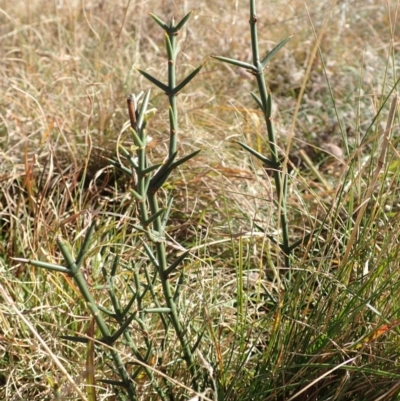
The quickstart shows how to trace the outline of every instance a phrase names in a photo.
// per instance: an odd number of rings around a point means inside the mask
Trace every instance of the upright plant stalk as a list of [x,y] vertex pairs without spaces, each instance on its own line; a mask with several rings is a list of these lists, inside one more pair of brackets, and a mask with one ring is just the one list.
[[154,77],[144,71],[140,70],[138,71],[167,94],[169,100],[170,112],[170,133],[169,154],[170,158],[176,152],[177,146],[178,115],[177,110],[177,101],[176,96],[197,74],[201,70],[202,65],[197,68],[178,84],[176,84],[176,57],[177,53],[176,38],[179,32],[187,22],[191,15],[190,11],[176,26],[173,17],[169,25],[153,14],[150,15],[154,20],[165,32],[165,36],[168,59],[168,85],[166,85]]
[[[166,161],[161,164],[150,164],[146,153],[148,140],[146,129],[147,110],[150,97],[150,90],[143,97],[130,95],[127,102],[135,153],[121,146],[121,150],[129,165],[128,167],[117,161],[109,159],[110,163],[137,181],[131,190],[136,201],[139,220],[140,224],[133,227],[144,234],[143,247],[154,267],[152,276],[146,269],[146,277],[151,278],[143,291],[137,280],[130,301],[121,309],[120,303],[114,291],[113,282],[119,262],[116,257],[110,273],[103,268],[103,275],[107,283],[111,303],[115,311],[110,311],[97,304],[80,270],[88,251],[89,245],[94,232],[94,223],[90,229],[75,261],[66,244],[60,239],[56,240],[66,263],[67,267],[43,262],[20,259],[20,261],[51,270],[61,272],[71,276],[95,319],[102,335],[99,341],[111,346],[123,336],[137,359],[145,365],[151,356],[151,343],[146,340],[147,352],[144,357],[140,354],[129,332],[131,323],[135,320],[142,325],[140,317],[147,313],[158,313],[166,331],[170,320],[181,347],[183,357],[190,373],[194,390],[199,390],[198,369],[195,363],[194,352],[200,341],[197,341],[192,348],[181,323],[176,302],[179,296],[179,288],[174,290],[169,281],[169,275],[174,272],[188,254],[184,253],[172,262],[168,262],[165,239],[165,228],[172,202],[172,198],[166,209],[160,208],[157,193],[175,168],[197,155],[200,151],[196,151],[177,160],[177,143],[178,117],[176,96],[200,71],[202,65],[192,72],[178,84],[176,84],[175,62],[177,50],[176,45],[176,35],[189,19],[190,12],[176,26],[173,21],[168,25],[152,14],[153,19],[166,31],[166,45],[168,56],[168,86],[144,71],[140,71],[143,75],[167,94],[169,101],[170,130],[169,135],[169,151]],[[120,376],[120,381],[106,379],[102,382],[125,388],[130,401],[137,401],[134,379],[141,369],[137,369],[132,375],[128,373],[119,353],[111,347],[110,351],[115,367],[115,372]],[[148,289],[154,298],[157,291],[151,288],[158,276],[161,282],[165,306],[159,304],[159,300],[155,298],[156,308],[141,310],[142,300]],[[144,365],[144,369],[161,399],[166,400],[166,395],[154,379],[153,372]],[[113,334],[102,315],[103,313],[114,320],[119,327]],[[87,338],[72,336],[62,336],[62,338],[77,342],[87,342]],[[131,309],[135,301],[139,309],[132,313]],[[183,271],[179,280],[183,280]]]
[[[64,241],[59,237],[57,237],[57,244],[62,254],[66,264],[66,267],[43,262],[24,259],[18,259],[22,262],[29,263],[34,266],[64,273],[68,275],[73,279],[92,315],[95,319],[98,327],[103,337],[99,341],[112,346],[119,337],[118,333],[112,334],[101,312],[105,310],[98,306],[80,269],[84,261],[91,240],[94,232],[95,224],[93,223],[90,227],[86,235],[82,246],[76,259],[74,259]],[[131,400],[136,400],[136,388],[125,367],[120,355],[115,349],[111,347],[110,352],[114,363],[115,369],[122,382],[111,381],[115,384],[125,388]],[[65,336],[61,336],[61,338],[77,342],[87,342],[87,338]]]
[[[126,149],[122,149],[134,170],[137,176],[137,183],[132,192],[137,201],[137,207],[139,214],[140,225],[134,228],[146,234],[145,249],[161,281],[166,308],[161,313],[167,311],[178,338],[182,347],[184,358],[194,380],[197,375],[193,355],[189,344],[185,337],[183,328],[180,322],[177,308],[174,298],[174,292],[171,287],[168,277],[188,254],[184,254],[169,266],[166,254],[164,226],[162,222],[162,217],[166,217],[164,209],[160,209],[157,196],[157,191],[166,180],[175,167],[197,154],[196,152],[173,163],[177,152],[162,165],[156,165],[148,166],[146,152],[147,136],[145,128],[144,115],[146,114],[150,91],[148,91],[145,96],[139,112],[136,111],[138,99],[131,95],[128,99],[128,111],[134,110],[134,116],[131,120],[132,136],[137,148],[136,153],[137,160],[134,159]],[[120,165],[117,166],[127,172],[129,170]]]
[[273,170],[274,179],[277,195],[277,205],[279,214],[280,226],[282,233],[282,242],[277,241],[274,237],[268,235],[268,238],[279,245],[284,255],[284,261],[285,267],[290,269],[291,265],[291,255],[293,251],[300,243],[296,243],[290,246],[288,223],[286,206],[287,202],[287,174],[284,167],[279,158],[278,149],[272,119],[272,100],[271,95],[267,90],[264,75],[264,70],[268,63],[272,58],[288,41],[290,37],[282,41],[260,61],[259,55],[257,25],[257,20],[255,4],[255,0],[250,0],[250,17],[249,21],[250,25],[252,54],[252,64],[224,57],[216,56],[212,56],[221,61],[244,68],[256,77],[259,94],[250,93],[260,108],[264,116],[268,138],[268,142],[270,153],[269,159],[243,143],[239,142],[241,146],[259,159],[269,168]]
[[[175,88],[176,84],[176,55],[177,51],[176,46],[176,41],[177,33],[174,29],[174,18],[172,18],[169,28],[170,28],[166,33],[166,44],[168,55],[168,84],[169,88]],[[172,118],[169,119],[170,129],[170,135],[169,154],[170,156],[176,152],[177,146],[178,119],[177,106],[177,95],[173,93],[168,94],[169,103],[172,113]]]
[[[164,84],[154,77],[144,71],[139,70],[140,73],[165,92],[169,101],[169,151],[167,159],[158,169],[150,179],[141,172],[137,170],[138,176],[137,196],[140,201],[139,205],[141,225],[140,229],[147,233],[147,238],[152,247],[146,245],[145,249],[153,263],[159,276],[162,286],[164,300],[169,312],[169,317],[182,349],[183,357],[189,369],[194,389],[198,390],[197,378],[198,374],[194,358],[194,354],[181,323],[179,317],[176,301],[179,289],[173,290],[168,277],[177,267],[187,254],[184,254],[170,265],[167,260],[165,241],[165,223],[168,218],[169,210],[165,211],[160,208],[157,193],[174,169],[196,155],[197,151],[176,161],[177,153],[177,137],[178,125],[177,94],[195,77],[202,67],[198,67],[178,84],[176,84],[176,57],[177,53],[176,38],[180,30],[187,22],[191,13],[188,13],[176,26],[173,18],[169,25],[154,15],[151,15],[155,22],[164,29],[168,59],[168,85]],[[144,129],[137,123],[136,128],[131,123],[133,131],[137,131],[144,147],[146,143]],[[145,152],[141,153],[137,150],[138,164],[144,167],[145,163],[140,159],[145,158]]]

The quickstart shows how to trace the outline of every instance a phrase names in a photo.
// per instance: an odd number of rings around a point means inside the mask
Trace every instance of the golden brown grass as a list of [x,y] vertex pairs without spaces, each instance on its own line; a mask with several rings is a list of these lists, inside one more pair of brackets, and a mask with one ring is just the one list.
[[[215,54],[245,60],[249,58],[248,4],[244,1],[67,1],[33,1],[0,2],[0,43],[2,48],[0,114],[1,185],[0,332],[0,398],[7,400],[32,400],[69,399],[77,394],[69,381],[70,376],[82,390],[85,377],[84,347],[62,342],[56,337],[62,332],[86,333],[89,317],[81,315],[82,307],[72,282],[63,275],[45,272],[14,262],[14,256],[60,263],[54,237],[60,233],[74,244],[79,244],[91,215],[105,216],[87,267],[94,284],[100,278],[99,267],[104,260],[99,246],[102,242],[121,243],[136,235],[111,214],[125,215],[128,183],[114,172],[102,156],[114,155],[118,141],[128,141],[126,95],[150,87],[135,69],[141,68],[163,79],[166,75],[164,37],[147,13],[152,12],[166,20],[173,15],[178,19],[193,8],[193,18],[180,37],[179,77],[206,61],[204,69],[179,98],[180,150],[185,153],[201,147],[202,153],[179,171],[165,188],[173,191],[176,198],[170,226],[170,242],[196,248],[181,302],[187,319],[206,326],[208,340],[201,357],[227,371],[221,382],[229,383],[241,362],[232,343],[237,325],[237,268],[243,262],[248,287],[252,288],[242,329],[250,342],[259,336],[268,302],[260,302],[263,287],[275,295],[281,292],[270,268],[275,253],[263,238],[250,235],[253,220],[266,227],[271,227],[271,180],[233,140],[240,139],[262,152],[266,149],[261,117],[248,92],[256,87],[250,75],[210,58]],[[397,48],[396,35],[397,2],[308,0],[274,1],[259,6],[260,47],[265,51],[290,34],[294,37],[272,62],[266,75],[275,102],[275,122],[281,148],[289,147],[290,158],[304,173],[295,177],[289,200],[294,235],[300,238],[320,220],[336,200],[335,188],[350,159],[340,133],[340,124],[350,147],[355,148],[379,107],[379,102],[395,79],[394,68],[384,69]],[[148,126],[153,156],[161,160],[165,156],[168,115],[165,96],[154,89],[150,103],[157,111]],[[330,257],[341,255],[340,226],[345,226],[348,215],[332,220],[338,230],[330,234],[333,242]],[[320,268],[324,256],[304,253],[298,256],[298,269]],[[325,71],[315,48],[314,27],[326,65]],[[148,388],[138,380],[143,399],[155,399]],[[102,384],[101,399],[114,399],[111,390]],[[177,369],[174,379],[187,384],[186,372]],[[340,119],[338,124],[325,73],[330,83]],[[15,312],[15,306],[34,327],[33,332]],[[166,350],[164,364],[177,353],[172,347]],[[331,158],[335,145],[344,163]],[[108,367],[98,360],[105,376],[112,375]],[[303,87],[304,91],[298,113],[294,113]],[[40,347],[36,334],[47,344],[48,349]],[[300,150],[312,158],[310,168]],[[392,237],[397,237],[398,225],[393,223]],[[125,256],[127,260],[138,251],[132,248]],[[69,377],[54,361],[54,357],[68,371]],[[396,303],[385,306],[387,313]],[[274,313],[275,322],[282,318]],[[359,179],[360,193],[364,183]],[[392,190],[397,181],[392,177]],[[261,347],[269,347],[263,339]],[[384,250],[391,247],[384,241]]]

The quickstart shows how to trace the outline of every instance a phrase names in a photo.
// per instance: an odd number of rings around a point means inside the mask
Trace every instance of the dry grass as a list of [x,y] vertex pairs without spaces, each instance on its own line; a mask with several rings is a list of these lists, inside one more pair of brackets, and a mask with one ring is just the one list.
[[[263,236],[250,235],[254,221],[273,232],[275,222],[271,177],[233,142],[240,139],[261,152],[267,150],[261,118],[248,92],[256,87],[250,75],[210,58],[215,54],[246,60],[250,57],[247,2],[223,1],[62,1],[50,3],[41,0],[8,2],[0,0],[0,41],[2,50],[0,110],[1,191],[0,274],[1,292],[13,300],[11,304],[0,294],[0,398],[7,400],[77,399],[75,384],[84,390],[86,346],[59,341],[59,334],[88,333],[89,318],[72,281],[63,275],[22,265],[13,260],[16,256],[62,264],[54,237],[60,233],[76,250],[92,217],[101,222],[85,267],[93,286],[102,282],[100,267],[108,263],[103,244],[121,251],[124,263],[144,259],[128,212],[129,182],[113,170],[102,156],[115,155],[116,143],[130,141],[127,128],[126,95],[150,87],[135,69],[142,68],[160,78],[166,76],[164,37],[147,13],[152,12],[166,20],[173,14],[178,19],[192,9],[194,15],[180,40],[179,77],[206,61],[202,72],[179,97],[180,131],[179,147],[182,154],[201,148],[201,154],[179,170],[163,189],[176,197],[169,227],[171,256],[181,246],[193,248],[180,303],[184,323],[207,332],[199,357],[207,373],[209,362],[219,374],[220,399],[257,399],[249,383],[265,360],[263,355],[274,355],[276,371],[271,372],[278,396],[260,391],[260,399],[288,400],[305,382],[302,368],[282,379],[289,389],[280,390],[277,377],[285,376],[280,367],[306,364],[299,355],[306,349],[296,345],[296,335],[309,342],[316,357],[307,363],[319,366],[306,380],[316,379],[329,355],[322,343],[328,323],[314,328],[314,337],[301,331],[312,323],[317,313],[329,322],[354,291],[355,271],[368,263],[371,253],[383,279],[362,285],[357,300],[348,305],[349,326],[329,344],[342,356],[358,357],[352,368],[359,367],[360,376],[352,382],[359,393],[397,396],[398,371],[397,330],[393,327],[392,338],[372,346],[365,340],[361,350],[347,345],[386,322],[397,319],[398,301],[396,275],[398,225],[396,196],[398,159],[395,134],[390,150],[391,158],[380,177],[375,204],[368,208],[350,270],[344,279],[335,275],[342,259],[350,221],[359,206],[373,170],[371,154],[388,112],[384,109],[364,147],[358,145],[396,79],[396,20],[398,3],[370,1],[307,1],[271,1],[259,8],[260,49],[270,49],[289,34],[295,36],[271,63],[266,77],[275,100],[274,118],[282,154],[289,145],[289,158],[296,167],[289,199],[292,235],[296,240],[320,223],[333,206],[320,237],[296,254],[296,269],[304,274],[292,290],[300,295],[302,282],[309,290],[292,302],[288,293],[284,294],[272,268],[279,255]],[[167,149],[168,114],[166,96],[154,89],[150,105],[158,110],[148,125],[153,159],[162,161]],[[183,384],[191,383],[181,365],[168,366],[180,353],[171,339],[154,368]],[[330,374],[296,399],[328,400],[316,396],[319,384],[329,389],[331,379],[346,400],[364,400],[346,388],[346,375]],[[349,168],[351,159],[360,173],[352,189],[341,195],[336,190],[339,183],[358,175]],[[238,317],[239,272],[244,276],[245,315]],[[140,399],[156,399],[144,377],[137,378]],[[96,360],[98,378],[114,376],[99,353]],[[315,40],[312,25],[321,37],[321,50],[327,69],[313,50]],[[115,399],[110,387],[99,383],[98,399]],[[155,317],[145,323],[157,341],[159,324]],[[373,376],[373,359],[379,360],[382,377]],[[174,383],[175,394],[191,396],[189,391]],[[16,308],[35,327],[32,331],[16,312]],[[304,95],[297,114],[295,108],[304,83]],[[291,351],[282,355],[278,336]],[[121,273],[121,298],[126,295],[123,278]],[[255,347],[247,361],[246,345]],[[107,299],[101,290],[95,294],[106,303]],[[376,212],[378,202],[387,213]],[[124,362],[131,362],[130,355],[124,355]],[[282,331],[275,329],[282,319]],[[275,345],[278,352],[268,354]],[[37,336],[48,346],[44,349]],[[379,303],[379,315],[373,312]],[[54,361],[55,357],[67,374]]]

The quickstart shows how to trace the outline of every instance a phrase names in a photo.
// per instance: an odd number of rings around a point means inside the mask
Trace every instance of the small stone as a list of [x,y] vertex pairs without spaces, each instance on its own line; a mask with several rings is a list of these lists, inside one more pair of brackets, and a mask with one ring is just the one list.
[[328,153],[329,153],[336,158],[342,161],[343,161],[344,155],[342,148],[332,143],[325,143],[323,144],[322,144],[321,148]]

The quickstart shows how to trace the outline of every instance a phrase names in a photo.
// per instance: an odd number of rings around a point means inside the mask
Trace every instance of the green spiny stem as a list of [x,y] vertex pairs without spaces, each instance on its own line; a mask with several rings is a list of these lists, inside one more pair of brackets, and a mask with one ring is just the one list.
[[[102,334],[103,338],[111,338],[111,334],[106,323],[103,318],[99,309],[87,285],[86,281],[65,244],[61,238],[57,238],[57,243],[71,273],[71,275],[86,303],[95,319],[98,326]],[[112,349],[110,351],[117,370],[132,400],[136,400],[136,389],[125,368],[119,353],[116,350]]]
[[[177,52],[176,37],[179,31],[191,16],[189,12],[176,26],[173,18],[169,26],[156,16],[152,15],[154,21],[166,31],[166,46],[168,57],[168,85],[163,84],[155,78],[144,72],[139,71],[154,84],[165,91],[169,100],[169,119],[170,131],[169,152],[167,160],[152,177],[148,185],[144,186],[141,182],[144,178],[142,172],[149,167],[141,164],[146,156],[145,148],[146,140],[140,134],[140,128],[136,122],[138,135],[144,145],[137,150],[137,156],[139,160],[138,183],[136,192],[141,200],[138,204],[140,223],[148,233],[147,239],[154,245],[155,252],[144,242],[144,248],[155,268],[154,278],[159,276],[162,284],[163,296],[167,307],[169,319],[167,323],[160,311],[166,308],[157,309],[167,332],[169,321],[173,326],[183,351],[183,355],[191,374],[193,387],[197,391],[197,370],[194,363],[193,353],[185,337],[184,331],[180,322],[176,303],[174,297],[174,292],[169,282],[167,272],[171,271],[175,266],[168,271],[167,259],[164,236],[165,224],[165,216],[158,207],[157,192],[169,176],[174,168],[195,155],[195,153],[179,160],[172,166],[177,154],[177,136],[178,126],[177,93],[201,70],[201,66],[187,76],[177,87],[176,82],[176,56]],[[152,296],[156,299],[152,281],[149,276],[146,268],[145,270],[148,282],[151,287]],[[152,230],[147,226],[152,225]],[[147,177],[145,183],[149,182]]]
[[[193,354],[191,351],[190,346],[185,337],[183,329],[180,322],[173,292],[166,273],[168,268],[165,246],[165,242],[158,242],[155,244],[157,251],[157,255],[159,262],[159,272],[166,304],[171,310],[170,319],[183,350],[184,358],[191,373],[194,388],[198,391],[198,386],[196,382],[197,373],[195,367]],[[170,113],[170,133],[169,158],[176,154],[177,148],[178,115],[177,106],[177,94],[174,90],[176,86],[176,55],[177,51],[176,44],[176,40],[177,30],[172,19],[169,30],[167,31],[169,42],[166,49],[170,46],[170,56],[168,62],[168,84],[170,91],[169,95]],[[149,204],[152,215],[157,215],[159,209],[156,196],[156,192],[149,191],[148,196]],[[157,217],[153,222],[153,227],[155,231],[162,235],[164,231],[164,226],[161,217]],[[177,25],[183,25],[189,19],[190,13]]]
[[[278,200],[278,207],[280,215],[280,222],[282,233],[282,240],[285,263],[285,267],[290,268],[290,245],[288,227],[287,212],[286,208],[287,200],[287,173],[280,168],[274,170],[274,178]],[[267,130],[270,142],[271,156],[274,162],[280,164],[279,158],[277,152],[276,140],[273,123],[272,122],[272,98],[269,94],[265,117],[266,121]],[[262,74],[262,79],[265,88],[264,76]]]
[[139,117],[136,109],[136,105],[132,95],[128,97],[127,101],[131,124],[132,133],[136,135],[140,139],[141,145],[137,150],[137,154],[138,164],[136,192],[142,201],[137,200],[141,223],[148,220],[147,207],[140,207],[140,204],[145,203],[147,188],[147,181],[146,183],[147,174],[143,174],[143,171],[147,168],[146,145],[146,137],[145,130],[143,126],[143,115],[145,114],[150,93],[150,91],[148,91],[143,101],[140,115]]
[[[252,48],[253,62],[258,71],[256,75],[257,83],[259,90],[266,124],[271,155],[271,160],[276,166],[280,164],[272,118],[272,100],[270,95],[268,95],[263,71],[263,67],[259,59],[257,27],[257,20],[255,4],[255,0],[250,0],[250,24]],[[274,169],[274,178],[276,189],[278,196],[278,207],[280,215],[280,223],[282,231],[282,238],[284,253],[285,267],[290,268],[290,246],[288,230],[288,225],[286,207],[287,183],[287,175],[280,169]]]
[[[164,272],[168,269],[165,245],[163,242],[155,241],[155,244],[157,252],[157,268],[162,282],[162,286],[166,304],[171,311],[170,315],[171,321],[183,349],[184,357],[191,372],[195,388],[197,388],[195,381],[196,373],[193,355],[183,333],[183,329],[179,321],[178,312],[173,297],[173,293],[167,277]],[[147,196],[149,203],[150,211],[148,211],[146,201],[139,202],[140,219],[143,226],[144,225],[149,222],[149,214],[155,217],[153,221],[153,227],[154,231],[162,236],[164,231],[163,224],[161,219],[162,215],[159,208],[155,193],[148,192]],[[142,196],[146,190],[144,183],[144,177],[138,173],[138,179],[137,192]],[[145,149],[137,149],[139,168],[145,157]],[[140,133],[140,129],[138,126],[138,130]]]
[[[179,319],[177,307],[175,302],[173,292],[168,279],[165,273],[168,268],[165,245],[165,242],[158,242],[155,244],[157,251],[157,258],[159,262],[159,273],[162,285],[163,292],[167,307],[171,309],[170,319],[182,348],[185,360],[192,377],[192,383],[196,391],[198,390],[197,379],[196,381],[197,373],[194,361],[194,357],[189,344],[185,337],[184,331],[180,322]],[[150,209],[152,214],[156,214],[159,209],[157,199],[155,194],[149,192],[148,197]],[[153,223],[153,227],[155,232],[163,233],[163,226],[160,216]]]
[[[123,335],[128,345],[137,359],[143,362],[143,359],[132,338],[128,330],[127,329],[123,331]],[[165,394],[154,379],[153,371],[145,366],[143,366],[144,371],[152,383],[153,388],[157,391],[162,400],[166,401],[167,399]],[[131,308],[125,308],[125,313],[121,313],[121,308],[118,300],[116,297],[112,297],[113,299],[113,306],[118,322],[121,327],[124,323],[124,317]],[[137,300],[138,310],[142,309],[141,308],[141,296],[137,296],[132,298]],[[135,278],[136,286],[139,292],[140,286],[138,280],[137,274],[135,271]],[[151,344],[150,345],[146,336],[145,338],[147,348],[149,348]],[[112,277],[110,277],[111,283],[110,282],[112,288]],[[142,328],[144,331],[145,329],[143,326]]]
[[[161,387],[157,384],[156,380],[154,380],[154,376],[153,371],[146,366],[142,365],[143,368],[147,376],[148,376],[152,383],[153,388],[154,388],[160,397],[163,401],[167,401],[169,399],[166,395]],[[137,349],[131,336],[129,332],[125,330],[124,334],[124,337],[128,345],[132,350],[138,359],[140,360],[142,359],[137,356],[140,356],[139,350]],[[146,364],[146,361],[142,361],[145,362]]]
[[[178,124],[177,103],[176,94],[172,92],[176,85],[176,67],[175,63],[176,59],[176,32],[168,32],[167,37],[169,40],[172,51],[171,57],[168,61],[168,85],[170,92],[168,96],[170,107],[172,111],[174,118],[170,119],[170,133],[169,156],[175,153],[177,149],[177,138]],[[174,23],[172,19],[171,23],[172,27]]]
[[[158,274],[153,275],[153,281],[150,276],[149,272],[146,268],[145,270],[145,274],[149,289],[153,299],[157,307],[161,307],[158,297],[156,294],[155,287],[155,283],[157,275]],[[162,321],[165,332],[167,332],[168,328],[168,323],[164,315],[165,314],[160,314],[161,321]]]
[[253,65],[256,66],[259,62],[258,40],[258,38],[256,26],[257,19],[256,14],[255,4],[255,0],[250,0],[250,19],[249,19],[251,34],[251,41],[252,49],[253,61]]
[[155,22],[165,30],[166,47],[168,58],[168,85],[166,85],[151,75],[141,70],[137,70],[155,85],[162,90],[168,95],[171,116],[170,117],[170,132],[169,155],[175,154],[177,147],[178,116],[177,109],[177,95],[194,77],[201,69],[203,65],[200,66],[193,71],[176,86],[176,58],[177,52],[176,37],[181,29],[187,22],[190,17],[191,13],[188,13],[176,26],[173,18],[168,26],[162,20],[154,15],[151,15]]

